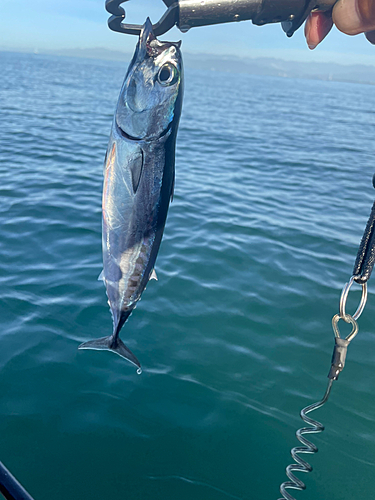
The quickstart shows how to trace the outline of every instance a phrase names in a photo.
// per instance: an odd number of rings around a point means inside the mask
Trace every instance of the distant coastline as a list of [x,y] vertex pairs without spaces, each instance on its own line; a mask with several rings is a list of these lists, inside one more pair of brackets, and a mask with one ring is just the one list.
[[[244,58],[233,56],[222,56],[210,54],[202,54],[184,53],[185,67],[204,70],[264,76],[274,76],[286,78],[296,78],[368,84],[375,85],[375,66],[361,64],[353,65],[345,65],[336,63],[320,62],[307,62],[291,61],[273,58]],[[81,58],[129,62],[132,57],[131,53],[110,50],[102,48],[94,48],[92,49],[70,49],[54,51],[39,51],[35,49],[32,53]]]

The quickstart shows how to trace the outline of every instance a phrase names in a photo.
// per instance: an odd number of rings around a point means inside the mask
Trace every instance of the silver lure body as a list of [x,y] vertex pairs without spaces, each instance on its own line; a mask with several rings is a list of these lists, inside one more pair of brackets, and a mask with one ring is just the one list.
[[183,86],[182,80],[183,72],[179,43],[159,42],[153,34],[151,23],[147,20],[140,35],[137,47],[120,93],[109,141],[104,169],[102,237],[103,251],[103,278],[113,319],[113,332],[111,336],[84,343],[79,348],[83,349],[112,350],[141,368],[137,359],[119,338],[119,332],[139,300],[150,278],[155,277],[154,266],[162,237],[170,200],[173,195],[176,135],[181,111]]

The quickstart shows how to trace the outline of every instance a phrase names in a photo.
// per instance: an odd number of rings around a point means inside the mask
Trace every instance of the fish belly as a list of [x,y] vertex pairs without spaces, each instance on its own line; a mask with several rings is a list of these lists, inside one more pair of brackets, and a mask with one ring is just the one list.
[[129,315],[139,299],[147,283],[154,265],[161,238],[157,238],[158,228],[166,222],[160,220],[160,212],[163,176],[166,156],[164,145],[166,138],[150,143],[139,143],[122,138],[113,133],[109,144],[104,174],[103,203],[103,275],[114,323],[115,331],[122,320]]

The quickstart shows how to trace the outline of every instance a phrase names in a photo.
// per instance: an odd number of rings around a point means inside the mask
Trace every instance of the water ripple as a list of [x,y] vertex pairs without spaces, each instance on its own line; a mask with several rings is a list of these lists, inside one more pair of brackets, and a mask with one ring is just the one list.
[[[0,52],[0,121],[1,224],[0,255],[0,342],[2,460],[22,479],[36,498],[128,498],[132,500],[248,498],[275,498],[294,442],[294,432],[300,425],[299,410],[323,396],[333,345],[331,318],[337,311],[341,287],[347,281],[374,196],[372,186],[375,119],[373,86],[292,80],[186,69],[186,93],[177,144],[175,198],[171,205],[156,268],[159,281],[148,286],[136,310],[123,329],[122,338],[143,363],[142,376],[113,354],[77,351],[80,342],[109,334],[113,328],[104,288],[97,280],[101,267],[101,198],[103,161],[117,96],[127,66],[121,63]],[[375,361],[373,324],[375,291],[370,287],[368,304],[360,322],[360,331],[348,353],[346,368],[321,414],[326,427],[315,472],[309,479],[312,498],[352,498],[354,476],[364,499],[373,497],[375,443],[370,430],[375,419],[372,374]],[[357,298],[354,291],[349,306],[354,309]],[[341,473],[332,471],[337,462]],[[64,470],[64,481],[56,481]]]

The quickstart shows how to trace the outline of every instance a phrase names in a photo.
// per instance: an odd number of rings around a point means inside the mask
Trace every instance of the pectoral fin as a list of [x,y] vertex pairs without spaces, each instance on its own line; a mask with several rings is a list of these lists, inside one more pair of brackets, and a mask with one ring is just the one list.
[[131,173],[131,177],[133,192],[136,193],[138,188],[141,177],[143,166],[143,152],[141,148],[140,150],[137,154],[132,160],[129,165],[130,173]]

